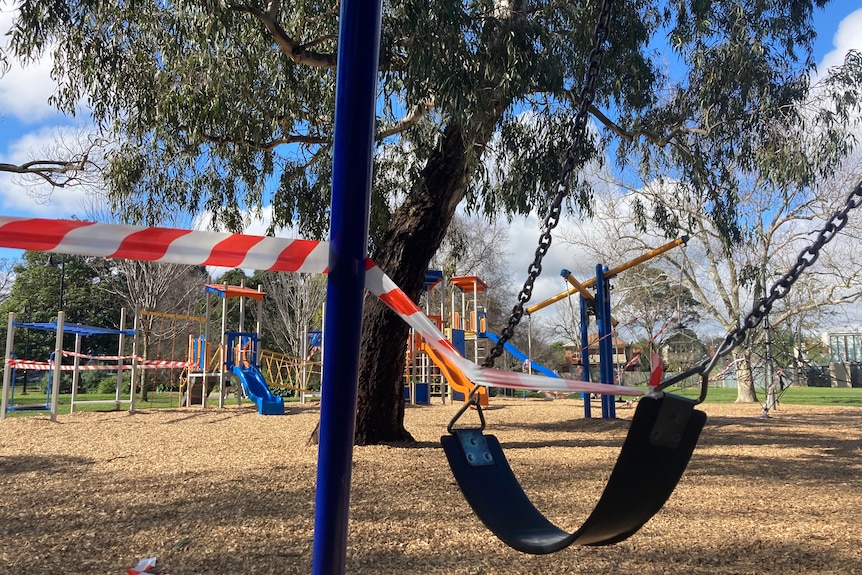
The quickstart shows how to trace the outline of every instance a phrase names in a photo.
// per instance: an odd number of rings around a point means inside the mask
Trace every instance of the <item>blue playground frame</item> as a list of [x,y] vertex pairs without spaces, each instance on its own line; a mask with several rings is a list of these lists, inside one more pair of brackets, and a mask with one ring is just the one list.
[[333,161],[329,269],[324,332],[328,339],[324,347],[318,465],[312,558],[312,573],[317,575],[345,573],[349,496],[354,436],[360,341],[366,264],[375,115],[375,105],[383,0],[343,0],[340,8]]

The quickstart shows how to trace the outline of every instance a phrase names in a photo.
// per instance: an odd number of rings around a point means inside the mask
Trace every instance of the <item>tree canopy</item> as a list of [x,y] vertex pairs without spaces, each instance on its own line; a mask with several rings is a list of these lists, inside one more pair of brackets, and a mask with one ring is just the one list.
[[[26,60],[52,50],[59,87],[53,101],[59,109],[74,114],[83,101],[110,143],[105,178],[114,200],[131,219],[150,223],[177,206],[211,213],[214,222],[236,230],[271,206],[270,230],[294,223],[303,235],[320,236],[327,231],[337,36],[338,4],[305,0],[295,3],[226,0],[112,3],[89,0],[66,1],[22,1],[10,41],[13,55]],[[426,268],[459,204],[492,217],[544,209],[565,154],[600,2],[478,0],[473,2],[395,0],[384,5],[371,222],[373,258],[411,297],[418,298]],[[806,96],[805,74],[811,69],[812,11],[828,0],[619,0],[615,3],[611,37],[591,113],[601,133],[577,156],[600,159],[612,144],[625,156],[638,155],[645,165],[668,150],[685,158],[678,176],[709,197],[708,211],[729,230],[735,214],[734,173],[721,169],[723,158],[732,153],[740,163],[775,134],[760,128],[782,110],[786,113]],[[368,301],[365,313],[356,438],[362,443],[405,438],[400,378],[405,356],[399,345],[378,345],[382,337],[400,344],[408,330],[378,302]],[[592,194],[588,180],[576,177],[569,206],[589,210]],[[718,142],[715,153],[706,154],[704,142]]]

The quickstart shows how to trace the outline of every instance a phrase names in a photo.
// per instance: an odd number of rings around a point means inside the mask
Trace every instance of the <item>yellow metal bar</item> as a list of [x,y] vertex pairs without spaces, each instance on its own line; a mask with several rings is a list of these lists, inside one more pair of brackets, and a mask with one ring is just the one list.
[[[654,258],[676,247],[687,243],[689,236],[684,235],[664,245],[649,251],[636,258],[609,270],[603,277],[610,278],[639,264]],[[529,315],[551,305],[576,293],[585,293],[579,290],[594,286],[597,279],[591,278],[579,284],[580,288],[574,287],[568,289],[526,309],[525,313]],[[563,276],[571,283],[573,282],[564,274]],[[592,293],[588,298],[592,300]]]
[[570,288],[566,290],[532,306],[528,307],[524,312],[528,315],[545,308],[578,292],[578,290],[574,288]]
[[[561,275],[587,300],[591,301],[595,299],[593,293],[589,291],[585,285],[577,281],[568,270],[562,270]],[[611,322],[614,327],[620,323],[611,315]],[[593,278],[593,285],[595,282],[595,278]]]
[[138,313],[143,316],[150,316],[197,322],[202,323],[207,321],[207,318],[202,316],[194,316],[152,311],[142,310]]
[[[624,271],[660,255],[676,247],[687,243],[689,236],[684,235],[664,245],[649,251],[634,259],[609,270],[603,277],[610,278]],[[595,278],[592,282],[595,283]]]
[[594,299],[594,295],[582,284],[575,279],[571,273],[567,270],[562,270],[561,274],[567,282],[571,284],[575,289],[575,291],[579,293],[586,299],[590,300]]

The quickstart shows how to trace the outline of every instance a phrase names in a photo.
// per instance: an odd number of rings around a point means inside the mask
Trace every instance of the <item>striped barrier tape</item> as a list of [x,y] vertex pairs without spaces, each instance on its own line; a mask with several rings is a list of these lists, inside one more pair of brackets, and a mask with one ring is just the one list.
[[53,368],[53,363],[12,359],[7,359],[6,364],[14,368],[33,370],[49,370]]
[[139,358],[138,363],[138,367],[147,369],[162,368],[182,368],[191,367],[196,364],[192,362],[186,361],[160,360],[148,360]]
[[[186,368],[194,365],[187,361],[147,360],[140,359],[137,366],[138,369]],[[7,359],[6,363],[12,367],[23,369],[38,370],[49,370],[53,369],[53,362],[41,362],[29,360]],[[78,370],[87,371],[106,370],[104,371],[116,370],[119,365],[102,365],[80,364],[77,367]],[[76,370],[75,364],[64,364],[59,368],[64,371]],[[121,366],[123,370],[133,368],[130,364],[125,364]],[[135,356],[129,356],[128,359],[133,359]]]
[[[193,265],[304,273],[328,273],[329,242],[153,227],[143,227],[78,221],[0,216],[0,247],[79,255]],[[374,262],[368,259],[366,263],[366,288],[385,303],[421,335],[433,348],[467,376],[475,384],[489,387],[627,395],[644,395],[643,390],[620,386],[554,378],[481,367],[462,357],[428,317],[416,305]]]
[[64,357],[77,357],[83,359],[99,361],[108,361],[131,360],[136,356],[96,356],[79,353],[63,350],[62,353]]

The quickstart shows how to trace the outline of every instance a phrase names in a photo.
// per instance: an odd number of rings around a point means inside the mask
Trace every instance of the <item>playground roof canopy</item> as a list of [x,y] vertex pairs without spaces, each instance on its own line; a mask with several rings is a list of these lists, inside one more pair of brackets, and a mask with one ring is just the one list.
[[222,284],[207,284],[205,287],[207,292],[216,294],[223,298],[242,297],[249,297],[261,301],[266,292],[255,289],[238,286],[234,286]]
[[482,292],[487,290],[489,286],[480,278],[475,275],[471,275],[467,276],[451,277],[451,283],[457,287],[463,292]]
[[[63,322],[63,329],[64,333],[71,333],[77,335],[87,336],[100,335],[125,335],[132,336],[136,333],[134,329],[122,330],[92,326],[68,322]],[[53,322],[36,322],[32,323],[22,322],[14,322],[14,326],[45,331],[57,332],[57,321]]]
[[430,269],[426,271],[426,274],[423,287],[424,291],[428,291],[434,287],[438,284],[443,281],[443,274],[442,270],[432,270]]

